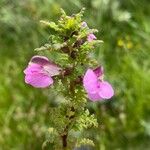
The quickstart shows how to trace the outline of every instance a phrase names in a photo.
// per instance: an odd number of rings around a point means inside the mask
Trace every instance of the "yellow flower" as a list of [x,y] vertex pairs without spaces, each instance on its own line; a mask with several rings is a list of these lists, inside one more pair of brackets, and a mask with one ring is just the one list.
[[121,39],[120,38],[117,42],[117,44],[119,47],[123,47],[124,45],[124,41]]
[[128,49],[134,48],[133,47],[133,43],[130,41],[128,41],[126,45]]

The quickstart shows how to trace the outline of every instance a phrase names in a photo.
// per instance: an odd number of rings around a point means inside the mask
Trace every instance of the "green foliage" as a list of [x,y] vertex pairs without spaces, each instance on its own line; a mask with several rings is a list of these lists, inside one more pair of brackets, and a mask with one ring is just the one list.
[[77,147],[79,147],[83,145],[86,145],[95,146],[92,140],[88,139],[84,139],[86,138],[82,139],[79,139],[77,145]]
[[78,123],[77,122],[77,127],[79,130],[83,130],[85,127],[85,129],[93,127],[97,127],[98,126],[97,119],[96,120],[94,115],[90,115],[89,110],[85,110],[81,115],[79,120],[77,121]]
[[[57,20],[61,7],[69,14],[79,11],[82,7],[86,8],[84,19],[87,21],[88,25],[98,29],[100,32],[96,34],[98,38],[103,40],[104,42],[100,47],[96,49],[95,55],[99,63],[103,63],[107,76],[114,87],[115,91],[115,97],[111,101],[95,103],[89,103],[89,111],[97,115],[99,125],[98,129],[89,129],[81,134],[94,141],[95,145],[95,149],[122,149],[133,149],[138,150],[149,149],[149,115],[150,111],[149,102],[150,96],[149,92],[150,86],[150,73],[149,69],[150,65],[150,35],[149,37],[150,29],[149,15],[150,17],[149,0],[144,0],[140,1],[132,0],[121,1],[117,0],[78,0],[74,1],[70,0],[40,0],[28,0],[24,1],[20,0],[0,0],[0,62],[0,124],[0,150],[21,150],[31,149],[36,150],[41,149],[42,144],[45,139],[45,133],[49,132],[46,129],[50,126],[49,115],[49,106],[56,106],[60,99],[53,90],[40,91],[36,89],[31,88],[23,83],[24,78],[22,72],[25,65],[34,53],[33,49],[42,45],[47,42],[49,34],[56,31],[42,28],[38,21],[42,19]],[[47,143],[47,149],[52,149],[53,144]],[[82,74],[82,68],[78,73]],[[50,40],[54,37],[49,37]]]

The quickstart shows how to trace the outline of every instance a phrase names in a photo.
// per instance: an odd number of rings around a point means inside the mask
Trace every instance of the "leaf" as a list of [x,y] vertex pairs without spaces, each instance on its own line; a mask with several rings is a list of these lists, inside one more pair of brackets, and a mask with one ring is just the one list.
[[95,146],[94,142],[91,140],[87,138],[82,138],[84,139],[79,139],[77,142],[76,148],[77,147],[81,147],[82,145],[86,145]]
[[48,43],[43,46],[39,47],[41,48],[36,48],[35,51],[39,51],[48,50],[59,50],[63,47],[67,45],[66,44],[64,41],[64,43],[60,44],[62,43],[52,44],[48,44]]
[[50,22],[42,20],[39,22],[47,26],[56,31],[60,31],[59,26],[54,23],[56,22]]
[[36,51],[51,50],[52,48],[53,47],[49,44],[44,44],[46,45],[42,46],[39,48],[33,49]]

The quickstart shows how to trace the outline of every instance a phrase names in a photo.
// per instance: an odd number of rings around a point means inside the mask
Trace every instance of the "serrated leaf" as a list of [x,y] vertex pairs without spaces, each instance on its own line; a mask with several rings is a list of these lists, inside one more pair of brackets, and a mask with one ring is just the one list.
[[61,44],[60,43],[54,44],[44,44],[46,45],[39,47],[41,48],[36,48],[35,51],[39,51],[48,50],[59,50],[67,44],[65,42]]
[[54,23],[56,22],[50,22],[42,20],[39,22],[47,26],[56,31],[60,31],[59,26]]
[[95,146],[94,142],[92,140],[85,138],[78,140],[76,147],[81,147],[83,145]]
[[49,44],[44,44],[46,45],[42,46],[39,48],[33,49],[36,51],[51,50],[52,48],[53,47]]
[[65,17],[66,15],[65,11],[61,8],[60,10],[61,16],[61,17]]

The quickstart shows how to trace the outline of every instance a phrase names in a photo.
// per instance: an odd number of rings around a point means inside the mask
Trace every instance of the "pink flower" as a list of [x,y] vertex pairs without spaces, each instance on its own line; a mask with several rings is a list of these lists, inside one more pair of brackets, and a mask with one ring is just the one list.
[[27,68],[24,70],[25,76],[25,82],[28,84],[32,85],[33,87],[40,88],[44,88],[49,86],[53,84],[53,80],[52,77],[56,75],[60,74],[61,68],[57,66],[57,65],[52,62],[48,60],[49,59],[43,56],[40,56],[36,55],[38,56],[33,56],[30,61]]
[[83,28],[88,27],[86,22],[82,22],[81,25]]
[[109,99],[114,95],[114,91],[112,87],[107,81],[103,81],[102,76],[103,78],[103,67],[99,67],[94,70],[90,69],[87,70],[83,78],[83,85],[85,89],[88,94],[89,99],[92,101],[96,101],[104,99]]
[[96,39],[97,39],[95,35],[92,33],[90,33],[87,38],[88,41],[91,42]]

